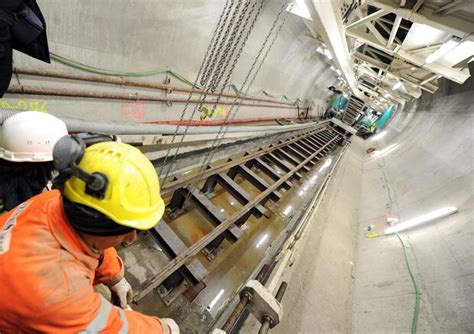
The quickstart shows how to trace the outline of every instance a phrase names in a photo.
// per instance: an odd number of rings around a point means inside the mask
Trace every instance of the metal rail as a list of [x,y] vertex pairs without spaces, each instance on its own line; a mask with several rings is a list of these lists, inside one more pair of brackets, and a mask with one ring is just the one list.
[[316,130],[313,130],[307,133],[293,137],[274,145],[264,148],[260,151],[254,152],[239,158],[234,159],[218,166],[209,166],[207,170],[206,170],[198,176],[191,176],[179,178],[178,180],[168,182],[161,190],[163,196],[194,182],[197,179],[203,179],[215,174],[228,170],[235,166],[246,163],[246,162],[266,154],[270,154],[274,151],[279,149],[287,145],[319,133],[328,129],[324,127]]
[[[236,242],[244,232],[239,228],[252,214],[257,215],[266,214],[265,202],[269,200],[277,201],[282,197],[278,190],[283,187],[287,188],[292,187],[291,178],[299,179],[306,172],[339,142],[344,138],[330,128],[326,126],[261,149],[257,151],[235,159],[231,158],[228,162],[218,166],[211,166],[205,171],[199,175],[186,177],[169,183],[163,190],[164,194],[173,194],[167,209],[171,214],[178,213],[184,208],[186,196],[191,199],[190,203],[203,213],[215,227],[211,232],[187,248],[181,247],[173,252],[171,260],[158,272],[148,279],[138,288],[134,300],[138,301],[164,282],[169,277],[179,270],[186,267],[189,272],[193,270],[190,266],[198,253],[221,242],[223,238],[227,238],[230,242]],[[227,185],[222,188],[230,192],[243,206],[239,211],[229,216],[221,212],[208,198],[213,188],[217,183]],[[238,174],[251,183],[262,192],[253,198],[247,194],[232,180]],[[269,184],[252,171],[253,166],[258,167],[262,173],[266,174],[276,182]],[[203,190],[190,190],[187,186],[197,180],[205,181]],[[267,162],[280,166],[284,166],[285,174],[278,175]],[[304,146],[297,144],[303,140],[313,144]],[[155,230],[155,234],[160,233],[160,225],[166,223],[162,222]],[[281,164],[276,164],[274,160],[278,160]],[[161,242],[167,242],[162,238]]]

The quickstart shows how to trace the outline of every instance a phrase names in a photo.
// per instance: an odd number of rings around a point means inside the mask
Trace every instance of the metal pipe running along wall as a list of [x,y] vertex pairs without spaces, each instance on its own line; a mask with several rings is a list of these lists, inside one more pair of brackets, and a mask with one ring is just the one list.
[[[13,72],[17,74],[66,79],[83,81],[110,84],[122,86],[128,86],[146,88],[162,90],[168,94],[176,92],[199,94],[204,93],[203,90],[196,88],[187,88],[175,86],[169,84],[142,82],[142,81],[127,79],[120,77],[99,76],[86,74],[78,74],[56,70],[52,70],[38,69],[26,67],[14,67]],[[206,95],[215,96],[219,96],[243,100],[266,102],[281,105],[293,106],[296,104],[292,103],[284,102],[242,95],[224,93],[220,94],[209,92]]]
[[[7,93],[11,94],[30,95],[60,96],[65,97],[92,98],[100,99],[125,100],[155,102],[161,102],[169,104],[176,103],[187,104],[185,103],[200,104],[202,103],[213,104],[217,102],[214,100],[210,100],[190,99],[192,100],[161,97],[146,95],[141,95],[137,93],[122,93],[100,92],[59,88],[48,88],[25,86],[14,86],[8,88]],[[257,107],[265,107],[285,109],[298,109],[298,106],[285,106],[268,104],[248,103],[244,103],[237,101],[219,101],[219,104],[224,105],[235,105]]]

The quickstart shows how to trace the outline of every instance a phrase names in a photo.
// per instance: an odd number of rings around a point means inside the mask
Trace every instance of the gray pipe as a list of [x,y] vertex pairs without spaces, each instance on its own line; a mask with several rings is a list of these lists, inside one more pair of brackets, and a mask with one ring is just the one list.
[[[168,135],[173,134],[178,126],[172,125],[140,124],[136,124],[113,122],[94,122],[66,117],[60,117],[66,124],[69,131],[74,132],[82,132],[87,131],[114,134],[164,134]],[[227,133],[259,132],[263,132],[262,134],[301,129],[311,127],[315,125],[315,123],[283,126],[229,126]],[[188,126],[187,134],[214,134],[218,133],[220,126]],[[187,126],[179,126],[177,134],[183,134]]]
[[[175,133],[177,126],[173,125],[139,124],[135,124],[115,122],[101,122],[84,120],[73,118],[55,116],[65,122],[69,132],[95,132],[111,134],[133,135],[144,134],[162,134],[169,135]],[[229,126],[226,132],[231,133],[259,132],[262,135],[285,131],[297,130],[312,127],[315,123],[302,124],[282,126]],[[215,134],[219,132],[220,126],[188,126],[187,134]],[[6,110],[2,109],[0,112],[0,124],[9,117],[19,111]],[[177,133],[179,135],[184,134],[186,126],[179,126]]]

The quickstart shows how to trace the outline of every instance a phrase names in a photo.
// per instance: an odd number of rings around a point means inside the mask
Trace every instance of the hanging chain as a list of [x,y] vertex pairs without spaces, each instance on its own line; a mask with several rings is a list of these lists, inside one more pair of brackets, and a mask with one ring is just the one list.
[[[240,104],[237,103],[235,99],[221,126],[211,149],[200,168],[198,175],[202,174],[208,165],[210,163],[227,132],[229,127],[228,120],[234,118],[240,108]],[[247,74],[241,87],[241,91],[244,89],[247,82],[270,38],[282,14],[287,6],[288,6],[289,0],[283,1],[283,3],[281,8],[258,53],[250,69]],[[289,14],[289,11],[287,11],[276,31],[272,40],[261,61],[250,82],[245,90],[245,94],[247,94],[261,68],[274,44]],[[237,105],[237,109],[233,112],[234,105]],[[290,5],[290,11],[294,3],[294,2]],[[198,182],[194,181],[193,186]],[[222,131],[225,126],[223,134]],[[218,136],[222,133],[222,136]]]
[[[221,41],[221,37],[224,30],[225,25],[224,23],[218,33],[217,37],[214,42],[215,42],[211,51],[211,53],[208,59],[207,60],[203,75],[200,82],[202,86],[205,86],[211,76],[214,66],[213,62],[218,56],[218,54],[215,55],[216,50],[219,54],[221,48],[218,47],[218,43]],[[232,4],[227,10],[225,14],[224,22],[227,22],[231,11],[232,11],[233,7],[233,0],[232,0]],[[225,39],[225,34],[224,37]]]
[[[209,93],[209,89],[207,85],[202,88],[198,101],[194,107],[189,117],[189,121],[182,135],[177,148],[173,156],[171,163],[168,165],[166,173],[164,178],[165,182],[168,177],[169,173],[174,166],[179,152],[186,136],[188,132],[191,121],[194,117],[197,111],[201,109]],[[231,29],[236,19],[238,11],[241,5],[241,1],[238,1],[230,20],[228,24],[224,21],[220,29],[224,29],[224,26],[227,24],[222,40],[220,41],[218,49],[223,49],[221,47],[224,43],[228,35],[229,30]],[[211,70],[212,72],[217,65],[217,59],[213,59],[211,62]],[[220,54],[219,51],[216,56]],[[187,108],[188,104],[184,107]],[[221,33],[217,35],[223,35]],[[226,18],[228,17],[226,14]],[[204,83],[207,84],[207,82]]]
[[[231,68],[226,77],[226,79],[217,100],[214,103],[212,110],[214,111],[218,104],[222,93],[224,88],[229,81],[235,67],[247,41],[249,36],[252,31],[259,16],[267,0],[262,0],[264,1],[260,1],[260,5],[257,10],[255,14],[244,39],[232,64]],[[224,123],[225,125],[226,120],[224,122],[220,127],[209,153],[205,156],[203,162],[200,167],[198,175],[202,174],[213,157],[215,152],[217,149],[222,138],[220,138],[223,128]],[[197,188],[197,178],[188,189],[192,190],[185,196],[185,202],[189,197],[191,192]],[[245,25],[247,25],[250,19],[250,14],[245,21]],[[252,7],[252,13],[257,5],[256,1]],[[226,114],[226,119],[227,119],[230,113]],[[234,101],[235,104],[238,101]]]
[[[240,41],[242,33],[245,29],[240,29],[242,25],[241,22],[247,11],[251,0],[247,0],[236,24],[233,23],[236,21],[238,11],[242,3],[238,2],[224,35],[224,39],[220,42],[219,48],[224,45],[226,40],[225,36],[229,35],[229,30],[233,27],[226,45],[226,52],[221,57],[219,61],[214,61],[213,67],[222,67],[224,72],[227,70],[229,61],[225,61],[229,54],[232,56],[234,52],[227,47],[234,45],[234,41],[237,35],[237,41]],[[190,120],[192,120],[195,114],[203,105],[209,93],[209,88],[206,87],[200,97],[199,103],[196,104],[190,116]],[[165,176],[165,180],[175,164],[176,159],[189,127],[189,124],[185,129],[185,130],[179,144],[171,163],[167,168],[167,172]],[[228,73],[228,75],[216,100],[220,101],[224,89],[228,82],[233,71],[234,65]],[[219,84],[215,77],[216,73],[215,71],[212,80],[214,86]],[[211,110],[215,111],[215,107]]]
[[[199,78],[203,70],[206,59],[210,58],[209,54],[212,49],[213,43],[219,39],[215,36],[220,36],[222,31],[225,24],[226,19],[223,20],[225,14],[227,18],[227,16],[232,7],[233,0],[227,0],[214,30],[209,44],[197,74],[195,81],[186,101],[185,105],[181,114],[180,119],[173,134],[171,141],[170,146],[167,150],[164,160],[158,174],[162,176],[162,171],[169,157],[171,150],[171,144],[173,144],[180,127],[185,115],[191,99],[195,88],[198,84]],[[163,182],[165,182],[168,177],[171,168],[168,168],[164,177],[161,177],[162,187],[164,186]],[[176,152],[175,155],[176,156],[178,152]]]
[[[248,11],[251,0],[247,0],[244,5],[244,7],[240,14],[236,24],[235,28],[232,32],[223,52],[224,57],[220,59],[214,76],[214,80],[211,82],[210,89],[213,93],[217,90],[217,86],[221,81],[225,71],[229,64],[233,56],[235,50],[241,39],[243,31],[244,31],[249,21],[250,15],[247,16],[244,25],[242,22]],[[251,12],[252,12],[256,5],[256,2],[254,2]],[[225,87],[226,83],[222,86]]]

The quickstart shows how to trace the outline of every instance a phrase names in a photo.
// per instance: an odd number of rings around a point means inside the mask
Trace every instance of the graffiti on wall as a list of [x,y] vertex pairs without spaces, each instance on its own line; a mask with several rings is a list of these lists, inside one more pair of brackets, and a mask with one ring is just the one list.
[[47,102],[42,101],[30,100],[19,100],[15,102],[0,101],[0,108],[11,110],[35,111],[42,112],[47,112],[46,108],[47,106]]
[[213,110],[211,106],[210,106],[206,104],[199,109],[200,116],[200,120],[204,120],[207,118],[211,119],[212,118],[216,118],[220,115],[224,118],[225,118],[227,114],[227,110],[225,108],[218,106]]
[[124,101],[120,109],[120,113],[123,117],[136,119],[137,120],[144,120],[145,116],[145,103],[142,102]]

